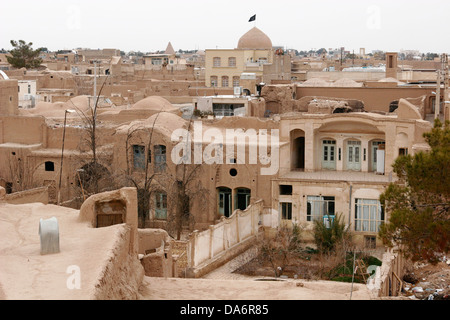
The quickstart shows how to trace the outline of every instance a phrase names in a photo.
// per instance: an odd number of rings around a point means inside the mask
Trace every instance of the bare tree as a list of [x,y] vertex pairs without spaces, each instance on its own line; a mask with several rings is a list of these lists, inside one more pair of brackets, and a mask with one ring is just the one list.
[[[86,146],[90,153],[86,161],[84,156],[80,160],[81,163],[85,163],[81,166],[81,170],[77,174],[79,180],[80,186],[83,190],[84,198],[87,195],[99,193],[101,191],[113,189],[115,185],[113,182],[114,180],[112,176],[105,167],[100,163],[99,144],[98,126],[97,113],[99,98],[104,88],[109,77],[109,74],[104,80],[98,93],[95,93],[94,98],[95,100],[94,107],[85,112],[75,105],[71,99],[70,101],[76,109],[84,125],[84,133],[81,144]],[[98,186],[101,180],[106,180],[102,187]]]
[[[184,226],[193,226],[195,223],[195,216],[192,212],[192,205],[195,200],[200,199],[200,207],[206,207],[208,203],[208,190],[202,186],[198,177],[201,170],[201,165],[192,165],[181,162],[174,165],[176,166],[164,166],[164,170],[158,170],[156,162],[152,170],[150,161],[143,158],[145,164],[139,164],[142,169],[140,174],[131,169],[132,160],[129,156],[132,146],[136,143],[145,144],[147,152],[146,156],[151,158],[151,152],[157,144],[154,140],[154,131],[159,116],[162,112],[162,109],[155,117],[150,127],[146,127],[141,124],[129,127],[127,133],[125,144],[127,168],[125,176],[126,180],[138,190],[138,202],[139,224],[141,227],[145,226],[145,222],[149,217],[152,195],[158,192],[164,191],[167,198],[168,207],[166,228],[168,232],[179,240]],[[192,119],[192,117],[188,125],[187,133],[189,136]],[[189,138],[185,140],[189,143]]]
[[[209,196],[209,190],[203,186],[199,178],[202,168],[202,164],[190,164],[180,158],[179,163],[175,164],[175,173],[171,176],[175,177],[171,194],[171,198],[173,199],[175,204],[172,208],[171,213],[171,217],[169,221],[169,232],[176,233],[176,239],[180,241],[184,225],[185,226],[192,228],[195,224],[195,214],[192,213],[192,206],[194,202],[199,204],[199,210],[203,211],[207,208],[210,201]],[[187,136],[185,140],[187,144],[186,148],[191,148],[191,155],[193,152],[193,146],[189,143],[192,141],[190,137],[193,118],[193,114],[189,120],[187,131]]]
[[[142,139],[141,133],[143,132],[148,134],[147,144],[146,142],[147,157],[151,157],[150,151],[152,146],[154,126],[162,110],[157,113],[157,114],[150,128],[141,125],[135,126],[130,126],[127,132],[125,143],[126,162],[127,168],[125,176],[125,183],[130,183],[137,189],[138,199],[138,209],[139,225],[141,228],[145,227],[145,222],[149,216],[151,195],[155,188],[154,188],[153,184],[156,173],[155,171],[150,172],[150,161],[144,157],[143,174],[145,176],[139,175],[133,175],[133,171],[131,168],[131,160],[129,157],[130,151],[132,147],[131,142],[137,136]],[[143,140],[139,141],[144,144]]]

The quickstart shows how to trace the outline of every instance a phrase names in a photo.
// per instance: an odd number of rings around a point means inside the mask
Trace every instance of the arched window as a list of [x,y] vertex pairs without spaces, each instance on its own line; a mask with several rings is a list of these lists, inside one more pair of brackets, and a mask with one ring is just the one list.
[[163,191],[159,191],[161,192],[156,192],[154,197],[155,205],[155,219],[162,220],[166,220],[167,218],[167,193]]
[[245,210],[250,204],[251,192],[251,190],[247,188],[239,188],[235,189],[235,209]]
[[219,57],[214,57],[213,60],[213,67],[220,67],[221,65],[221,58]]
[[211,76],[210,79],[211,87],[217,87],[218,85],[218,77],[216,76]]
[[238,76],[233,76],[233,87],[239,87],[240,85],[240,77]]
[[235,67],[236,65],[236,57],[229,57],[228,60],[228,66],[231,67]]
[[155,167],[155,172],[164,172],[166,168],[166,146],[162,145],[155,145],[154,147]]
[[133,145],[133,163],[134,169],[145,169],[145,146],[137,145]]
[[229,188],[223,187],[219,187],[218,189],[217,187],[218,201],[218,207],[219,215],[227,217],[230,217],[232,213],[232,190]]
[[229,77],[227,76],[222,76],[222,87],[228,87],[229,85]]

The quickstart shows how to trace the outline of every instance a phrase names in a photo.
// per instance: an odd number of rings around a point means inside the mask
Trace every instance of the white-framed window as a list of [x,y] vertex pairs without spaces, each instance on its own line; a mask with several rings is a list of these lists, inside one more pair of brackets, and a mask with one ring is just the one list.
[[233,87],[239,87],[240,85],[240,77],[238,76],[233,76]]
[[155,167],[155,172],[164,172],[166,168],[166,146],[162,145],[155,145],[154,147]]
[[292,203],[288,202],[280,202],[280,204],[281,216],[282,220],[292,220]]
[[229,85],[229,77],[227,76],[222,76],[222,87],[228,87]]
[[228,60],[228,66],[231,67],[236,67],[236,57],[229,57]]
[[221,58],[219,57],[214,57],[213,60],[213,67],[220,67],[221,65]]
[[167,194],[164,192],[156,192],[154,202],[155,200],[155,219],[162,220],[166,220],[167,218]]
[[322,143],[322,168],[325,169],[335,170],[336,168],[336,141],[334,140],[323,140]]
[[162,59],[160,58],[152,58],[151,63],[154,65],[162,65]]
[[216,76],[212,76],[211,75],[210,80],[211,87],[217,87],[218,85],[218,77]]
[[372,166],[371,169],[372,171],[376,171],[377,170],[378,156],[377,151],[382,148],[384,149],[385,145],[385,141],[372,141],[371,146],[371,162]]
[[361,167],[361,141],[351,140],[347,142],[347,169],[349,170],[360,171]]
[[373,199],[360,199],[356,198],[355,201],[355,231],[378,232],[381,224],[384,223],[384,210],[379,200]]
[[331,196],[307,196],[307,221],[322,220],[324,216],[335,216],[335,197]]

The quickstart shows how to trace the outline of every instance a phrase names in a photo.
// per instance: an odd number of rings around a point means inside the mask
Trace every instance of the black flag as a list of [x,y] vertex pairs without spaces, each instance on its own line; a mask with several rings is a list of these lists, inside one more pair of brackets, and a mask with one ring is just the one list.
[[249,22],[251,22],[256,20],[256,14],[252,16],[249,20]]

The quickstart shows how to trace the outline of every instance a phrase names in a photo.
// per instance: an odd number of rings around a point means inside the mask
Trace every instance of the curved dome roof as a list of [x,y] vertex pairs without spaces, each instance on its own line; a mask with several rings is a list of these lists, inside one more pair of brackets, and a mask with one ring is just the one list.
[[176,108],[167,100],[159,96],[150,96],[148,97],[143,99],[134,104],[131,108],[132,109],[145,109],[168,111],[172,111]]
[[271,40],[266,34],[256,27],[254,27],[242,36],[239,40],[237,49],[272,49],[272,42]]

